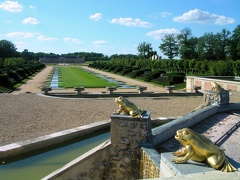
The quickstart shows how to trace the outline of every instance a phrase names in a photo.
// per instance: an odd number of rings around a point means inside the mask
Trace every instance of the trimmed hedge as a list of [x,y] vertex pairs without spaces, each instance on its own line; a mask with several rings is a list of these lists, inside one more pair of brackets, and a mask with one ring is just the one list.
[[185,75],[184,73],[170,73],[172,74],[168,74],[168,77],[169,85],[180,84],[180,83],[184,83]]
[[21,81],[21,78],[19,74],[14,71],[10,71],[7,73],[9,77],[10,78],[15,79],[13,80],[17,83]]
[[116,73],[114,74],[118,73],[124,69],[125,68],[121,66],[119,67],[120,66],[116,67],[113,71],[113,73]]
[[125,68],[118,74],[125,75],[131,73],[133,69],[128,67],[129,68]]
[[136,70],[138,71],[134,71],[128,75],[132,78],[135,78],[144,74],[145,70]]
[[[91,64],[88,66],[90,67],[109,71],[110,72],[117,73],[124,76],[128,76],[132,78],[138,78],[148,82],[152,81],[153,82],[164,85],[165,86],[177,84],[184,83],[185,75],[185,73],[181,72],[175,72],[167,74],[166,71],[161,70],[157,70],[153,71],[150,69],[143,68],[141,69],[137,67],[128,67],[130,66],[125,67],[120,65],[118,66],[114,64],[109,64],[105,62],[103,63],[99,62],[95,62]],[[162,76],[160,75],[165,74],[166,74],[166,75]]]
[[8,75],[6,74],[0,74],[0,85],[6,87],[11,87],[12,83]]
[[155,71],[149,72],[151,73],[147,75],[144,80],[148,82],[149,82],[159,77],[160,77],[161,74],[165,74],[167,72],[165,71],[160,71],[159,70]]
[[17,72],[22,78],[26,78],[27,76],[27,75],[24,69],[20,68],[21,69],[16,70],[16,74]]

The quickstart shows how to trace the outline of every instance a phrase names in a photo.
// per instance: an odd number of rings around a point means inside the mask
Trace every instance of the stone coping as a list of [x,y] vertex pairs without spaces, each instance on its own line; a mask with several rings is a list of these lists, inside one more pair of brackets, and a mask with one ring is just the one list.
[[10,144],[3,146],[0,147],[0,160],[4,161],[4,159],[11,158],[22,155],[29,152],[37,150],[37,149],[46,148],[50,146],[56,145],[63,142],[86,135],[102,130],[109,128],[109,126],[110,120],[104,120],[106,121],[102,121],[82,126],[58,132],[43,136],[31,139]]
[[183,92],[165,93],[160,93],[146,92],[142,93],[136,92],[137,93],[131,92],[116,92],[109,94],[111,93],[88,92],[90,93],[84,92],[86,93],[77,94],[73,92],[65,93],[67,92],[63,93],[58,92],[56,93],[52,92],[48,92],[48,94],[38,93],[37,94],[41,96],[51,97],[58,98],[110,98],[122,96],[127,97],[157,97],[176,96],[180,97],[191,96],[203,96],[203,94],[201,93],[189,93]]

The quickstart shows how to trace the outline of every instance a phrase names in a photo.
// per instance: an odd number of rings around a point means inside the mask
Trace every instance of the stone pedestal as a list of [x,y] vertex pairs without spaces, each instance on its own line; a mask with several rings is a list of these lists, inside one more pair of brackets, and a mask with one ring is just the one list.
[[186,79],[186,91],[189,92],[193,92],[194,90],[194,77],[192,76],[187,76]]
[[111,115],[111,136],[112,154],[110,171],[111,177],[116,177],[119,179],[138,179],[139,177],[140,160],[141,156],[140,143],[145,141],[152,142],[151,123],[150,112],[145,112],[142,116],[142,118],[135,118],[128,115]]
[[204,93],[204,100],[203,98],[204,104],[209,105],[218,103],[216,104],[225,104],[229,103],[229,93],[228,91],[224,92],[207,91],[206,91]]

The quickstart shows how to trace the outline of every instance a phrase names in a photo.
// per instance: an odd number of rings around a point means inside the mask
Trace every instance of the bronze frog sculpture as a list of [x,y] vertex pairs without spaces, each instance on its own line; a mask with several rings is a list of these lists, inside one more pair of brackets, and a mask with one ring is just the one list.
[[[194,161],[201,162],[207,162],[212,168],[217,169],[221,169],[221,171],[225,172],[229,172],[236,171],[236,168],[231,165],[228,160],[224,152],[209,139],[206,137],[191,130],[192,129],[184,128],[185,129],[178,130],[175,136],[175,139],[179,141],[182,146],[184,146],[184,148],[179,150],[175,152],[172,154],[178,157],[173,159],[173,162],[178,163],[184,163],[188,161],[190,159]],[[179,157],[182,156],[184,157]]]
[[146,112],[144,111],[143,111],[137,107],[134,103],[125,98],[121,96],[120,96],[116,98],[115,97],[115,101],[119,107],[119,108],[116,113],[118,114],[123,113],[123,114],[127,114],[133,117],[138,118],[142,117],[142,113]]
[[225,92],[226,90],[219,85],[219,84],[215,82],[211,82],[212,90],[216,91],[217,92]]

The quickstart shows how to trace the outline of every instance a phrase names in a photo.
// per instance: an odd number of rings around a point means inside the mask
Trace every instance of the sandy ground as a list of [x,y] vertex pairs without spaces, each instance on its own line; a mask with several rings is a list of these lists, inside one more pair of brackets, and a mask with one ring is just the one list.
[[11,93],[23,93],[27,92],[36,93],[41,92],[41,89],[39,89],[43,86],[46,86],[46,80],[51,71],[52,71],[53,67],[54,66],[47,66],[47,67],[33,77],[24,84],[21,85],[18,89]]
[[[46,85],[45,81],[48,75],[51,71],[53,67],[49,66],[25,83],[19,89],[10,94],[0,94],[0,146],[45,135],[59,131],[68,129],[103,120],[110,119],[111,114],[117,110],[118,108],[113,98],[99,99],[71,99],[51,98],[37,95],[37,93],[41,92],[40,87]],[[129,100],[134,102],[140,108],[151,112],[151,118],[166,117],[175,117],[185,115],[193,110],[201,104],[202,104],[203,98],[198,96],[199,97],[170,97],[148,98],[138,97],[140,98],[129,98]],[[148,87],[148,91],[161,92],[166,92],[166,89],[146,83],[119,76],[103,72],[101,73],[125,82],[130,85],[139,85]],[[234,92],[231,98],[231,102],[240,102],[240,94]],[[103,89],[97,89],[86,89],[86,91],[100,91]],[[73,92],[73,89],[66,89],[67,92]],[[30,93],[24,93],[26,92],[32,92]]]

